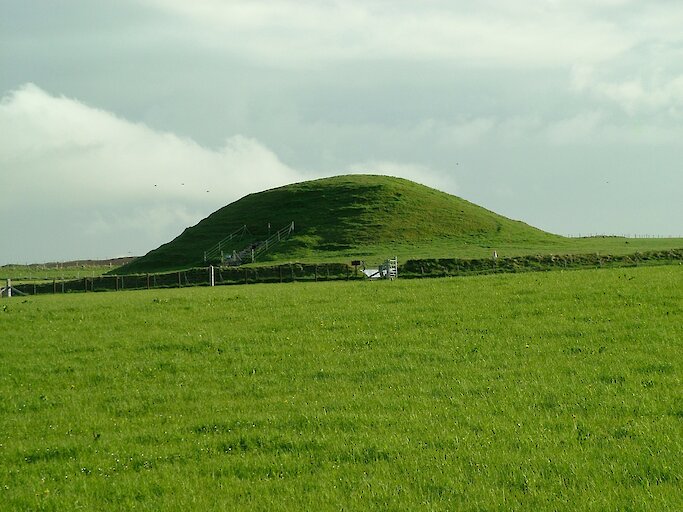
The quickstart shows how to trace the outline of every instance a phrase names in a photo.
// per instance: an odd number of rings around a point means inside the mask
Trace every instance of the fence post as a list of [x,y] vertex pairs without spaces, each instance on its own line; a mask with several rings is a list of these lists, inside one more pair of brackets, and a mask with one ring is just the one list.
[[84,277],[84,292],[87,292],[87,277]]
[[150,275],[148,272],[146,276],[147,284],[147,288],[149,291],[150,287]]
[[210,286],[213,287],[215,286],[215,279],[214,266],[212,265],[210,265]]
[[180,270],[179,272],[178,270],[178,286],[181,287],[182,287],[181,274]]
[[53,294],[56,294],[57,292],[56,282],[56,278],[54,279],[53,280]]
[[9,298],[13,297],[12,296],[12,290],[11,279],[8,278],[6,281],[6,296]]

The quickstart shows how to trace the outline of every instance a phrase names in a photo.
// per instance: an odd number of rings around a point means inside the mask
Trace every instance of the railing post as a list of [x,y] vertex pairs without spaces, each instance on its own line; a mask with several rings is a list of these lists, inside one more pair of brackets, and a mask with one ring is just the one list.
[[215,278],[214,267],[212,264],[210,267],[210,286],[213,287],[215,286]]

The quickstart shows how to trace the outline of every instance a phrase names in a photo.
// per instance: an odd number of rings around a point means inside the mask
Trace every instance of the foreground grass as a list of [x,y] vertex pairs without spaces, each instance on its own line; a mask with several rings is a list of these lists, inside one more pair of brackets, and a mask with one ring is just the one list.
[[680,510],[683,506],[683,396],[681,384],[681,347],[683,343],[683,272],[679,266],[388,282],[268,285],[45,297],[0,301],[0,327],[5,337],[0,347],[0,464],[2,472],[1,507],[10,510],[136,509],[141,510],[425,509],[430,510]]

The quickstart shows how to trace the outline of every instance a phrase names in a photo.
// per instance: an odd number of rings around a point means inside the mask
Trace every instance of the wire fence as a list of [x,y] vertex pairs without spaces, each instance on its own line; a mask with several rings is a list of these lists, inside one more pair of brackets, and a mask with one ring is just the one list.
[[[170,288],[201,286],[297,282],[308,282],[365,279],[365,275],[356,268],[343,263],[309,264],[294,263],[267,267],[204,267],[164,273],[128,275],[105,275],[72,279],[35,282],[11,283],[11,290],[18,295],[30,295]],[[571,255],[545,255],[473,259],[444,258],[407,260],[398,267],[398,276],[405,278],[438,277],[539,271],[646,266],[652,265],[683,264],[683,249],[641,252],[624,255],[579,254]]]
[[649,234],[615,234],[593,233],[580,233],[578,234],[570,234],[564,235],[568,238],[616,238],[639,239],[668,239],[683,238],[683,235],[671,235]]
[[294,282],[306,282],[361,279],[353,267],[340,263],[318,264],[300,264],[296,263],[269,267],[204,267],[164,273],[127,275],[104,275],[74,279],[12,284],[13,290],[19,294],[31,295],[88,292],[172,288],[198,286]]

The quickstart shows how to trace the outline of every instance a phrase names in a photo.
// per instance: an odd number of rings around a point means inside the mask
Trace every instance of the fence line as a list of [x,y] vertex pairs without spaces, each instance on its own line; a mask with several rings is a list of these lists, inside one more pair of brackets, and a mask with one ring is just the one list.
[[[51,282],[12,284],[12,290],[29,295],[56,293],[112,291],[140,289],[153,289],[198,286],[223,285],[266,283],[302,282],[365,279],[364,275],[349,265],[340,263],[316,264],[301,264],[297,263],[268,267],[204,267],[160,274],[108,275],[60,281],[54,278]],[[651,265],[683,264],[683,249],[640,252],[624,255],[581,254],[524,256],[476,259],[460,259],[456,258],[407,260],[400,268],[400,277],[408,278],[455,276],[500,273],[600,268],[629,267]]]
[[683,238],[683,235],[669,235],[647,234],[614,234],[594,233],[590,233],[584,234],[578,233],[580,234],[570,234],[564,235],[568,238],[617,238],[640,239],[660,239]]
[[338,263],[328,264],[291,264],[268,267],[206,267],[156,274],[112,275],[106,275],[65,280],[52,279],[52,281],[14,284],[12,288],[31,295],[82,292],[86,293],[104,291],[136,290],[201,286],[223,285],[269,283],[345,280],[360,278],[355,270],[349,265]]

